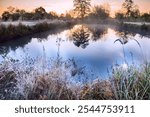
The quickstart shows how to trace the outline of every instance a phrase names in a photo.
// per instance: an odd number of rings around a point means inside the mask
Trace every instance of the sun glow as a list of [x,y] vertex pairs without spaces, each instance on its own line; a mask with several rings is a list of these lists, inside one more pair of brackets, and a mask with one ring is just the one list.
[[[25,9],[27,11],[31,11],[36,8],[40,6],[41,6],[46,9],[47,12],[54,11],[55,11],[60,14],[62,13],[66,13],[66,11],[68,11],[72,9],[73,9],[73,0],[50,0],[52,1],[46,0],[43,1],[39,0],[24,0],[26,1],[22,0],[0,0],[0,14],[1,14],[10,6],[12,6],[19,9]],[[114,16],[115,12],[119,10],[120,8],[121,10],[121,6],[124,0],[118,0],[120,1],[112,0],[91,0],[91,2],[92,6],[97,5],[107,4],[109,3],[111,11],[111,16]],[[150,1],[148,0],[134,0],[135,4],[137,4],[138,5],[141,12],[150,12]]]

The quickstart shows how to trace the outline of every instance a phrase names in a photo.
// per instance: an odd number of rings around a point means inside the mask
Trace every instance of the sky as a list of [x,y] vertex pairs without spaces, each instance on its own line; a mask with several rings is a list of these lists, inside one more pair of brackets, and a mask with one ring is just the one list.
[[[60,14],[65,12],[68,11],[73,8],[73,0],[0,0],[0,13],[1,15],[4,10],[8,10],[6,9],[10,6],[16,7],[14,8],[25,9],[27,11],[31,11],[36,8],[40,6],[44,7],[48,13],[50,11],[55,11]],[[124,1],[125,0],[90,0],[92,1],[92,5],[97,5],[101,4],[108,3],[110,4],[111,12],[111,14],[114,14],[114,12],[122,8],[121,7],[121,6]],[[150,0],[134,0],[135,4],[137,4],[138,5],[141,12],[150,12]]]

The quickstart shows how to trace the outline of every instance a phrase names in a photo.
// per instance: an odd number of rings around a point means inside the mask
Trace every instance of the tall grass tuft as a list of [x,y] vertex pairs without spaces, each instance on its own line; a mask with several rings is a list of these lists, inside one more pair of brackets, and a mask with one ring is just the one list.
[[150,67],[149,65],[145,65],[147,66],[143,66],[143,68],[139,70],[134,67],[135,66],[131,66],[126,70],[125,70],[122,68],[118,68],[113,71],[113,75],[111,79],[111,82],[112,90],[114,94],[114,99],[121,100],[137,100],[150,99]]

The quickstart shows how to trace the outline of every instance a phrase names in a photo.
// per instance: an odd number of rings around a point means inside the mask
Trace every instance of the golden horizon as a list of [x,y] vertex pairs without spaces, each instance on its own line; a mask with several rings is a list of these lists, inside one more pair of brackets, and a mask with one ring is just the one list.
[[[67,2],[65,2],[61,0],[54,0],[48,1],[50,0],[44,0],[44,2],[40,0],[25,0],[27,1],[21,0],[0,0],[0,15],[5,11],[6,11],[9,6],[11,6],[19,9],[23,9],[29,12],[33,11],[36,8],[42,6],[47,12],[54,11],[58,13],[58,14],[65,13],[70,10],[73,9],[73,0],[64,0]],[[92,0],[91,5],[92,3],[92,6],[96,5],[100,5],[108,3],[110,6],[111,12],[111,16],[113,17],[116,11],[120,10],[121,8],[121,6],[124,1],[125,0],[117,0],[119,1],[113,0]],[[138,0],[134,0],[134,3],[137,4],[141,13],[148,12],[150,12],[150,1],[148,0],[141,0],[143,1]]]

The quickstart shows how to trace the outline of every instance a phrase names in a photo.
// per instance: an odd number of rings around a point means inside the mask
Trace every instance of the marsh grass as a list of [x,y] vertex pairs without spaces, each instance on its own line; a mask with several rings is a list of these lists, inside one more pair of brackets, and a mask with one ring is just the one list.
[[137,100],[150,99],[150,73],[149,75],[150,69],[150,65],[143,65],[141,69],[138,69],[133,66],[131,66],[127,69],[126,70],[118,68],[113,71],[113,75],[111,79],[111,82],[112,90],[114,94],[115,99],[120,100]]
[[[117,66],[113,67],[112,76],[107,80],[102,80],[98,79],[91,82],[82,82],[75,80],[79,78],[84,79],[86,76],[86,81],[92,77],[84,74],[88,74],[86,70],[80,69],[83,67],[74,66],[74,60],[63,61],[61,58],[59,61],[59,65],[57,60],[52,60],[45,62],[44,68],[42,69],[43,63],[41,58],[35,59],[27,59],[22,61],[18,61],[9,59],[4,62],[0,64],[0,99],[23,99],[27,100],[30,99],[35,100],[33,99],[44,100],[146,100],[150,99],[150,65],[147,63],[143,64],[140,69],[136,68],[134,65],[128,66],[125,70],[122,66]],[[73,75],[74,70],[79,71]],[[82,72],[77,70],[78,69],[82,70]]]

